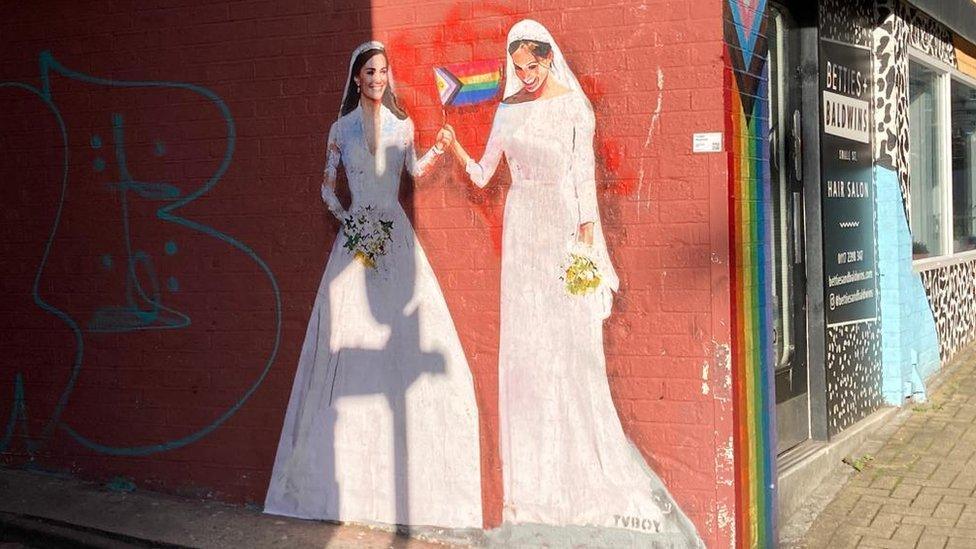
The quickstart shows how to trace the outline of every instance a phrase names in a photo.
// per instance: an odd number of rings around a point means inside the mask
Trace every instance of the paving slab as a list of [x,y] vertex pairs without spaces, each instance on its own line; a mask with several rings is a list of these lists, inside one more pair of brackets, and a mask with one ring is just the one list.
[[860,472],[848,471],[843,486],[813,521],[804,535],[783,541],[785,547],[834,549],[880,547],[934,548],[940,549],[957,547],[976,548],[976,345],[971,345],[955,356],[926,403],[909,404],[893,418],[893,423],[868,440],[853,458],[873,457]]

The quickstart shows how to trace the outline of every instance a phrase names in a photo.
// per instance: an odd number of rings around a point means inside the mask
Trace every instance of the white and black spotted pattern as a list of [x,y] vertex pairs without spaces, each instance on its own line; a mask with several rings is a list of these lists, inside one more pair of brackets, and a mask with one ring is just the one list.
[[869,47],[872,43],[871,30],[873,26],[872,19],[873,11],[872,6],[873,2],[866,0],[820,0],[820,36],[824,38]]
[[832,436],[842,431],[881,407],[883,403],[882,391],[881,344],[880,326],[877,320],[828,328],[826,335],[828,368],[826,372],[828,420],[828,434]]
[[960,348],[976,339],[976,260],[921,272],[921,277],[935,321],[940,343],[940,354],[943,362],[950,360]]
[[[906,111],[900,111],[898,102],[903,102],[907,108],[907,67],[906,28],[904,20],[894,14],[893,0],[877,0],[875,13],[878,24],[874,30],[874,76],[875,88],[874,92],[876,132],[875,139],[875,162],[892,170],[898,170],[900,166],[904,166],[907,174],[907,140],[903,141],[900,129],[904,127],[902,123]],[[907,186],[902,186],[903,197],[907,203]],[[907,185],[907,176],[903,182]]]
[[899,1],[897,5],[898,15],[904,20],[908,30],[907,41],[910,46],[918,49],[927,54],[957,68],[957,61],[951,31],[944,25],[908,3]]

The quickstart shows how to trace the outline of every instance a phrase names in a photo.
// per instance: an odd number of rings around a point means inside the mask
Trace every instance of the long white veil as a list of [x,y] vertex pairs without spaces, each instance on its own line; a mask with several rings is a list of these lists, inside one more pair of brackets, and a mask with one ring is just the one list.
[[[511,44],[520,40],[530,40],[550,44],[553,58],[550,77],[554,77],[573,92],[578,94],[589,104],[588,100],[579,82],[572,71],[554,38],[542,24],[534,20],[525,19],[516,23],[510,30],[507,38],[506,51]],[[506,76],[504,93],[503,97],[507,98],[518,92],[522,87],[522,83],[516,75],[514,64],[510,55],[506,55]]]

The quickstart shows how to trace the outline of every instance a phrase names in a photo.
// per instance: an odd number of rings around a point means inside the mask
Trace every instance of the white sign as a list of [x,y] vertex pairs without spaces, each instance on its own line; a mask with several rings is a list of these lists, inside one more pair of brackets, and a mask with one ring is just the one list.
[[722,152],[722,140],[723,134],[720,132],[712,132],[708,133],[697,133],[693,134],[693,153],[703,153]]
[[867,101],[841,95],[825,90],[823,94],[824,133],[864,143],[870,143],[870,130],[869,105]]

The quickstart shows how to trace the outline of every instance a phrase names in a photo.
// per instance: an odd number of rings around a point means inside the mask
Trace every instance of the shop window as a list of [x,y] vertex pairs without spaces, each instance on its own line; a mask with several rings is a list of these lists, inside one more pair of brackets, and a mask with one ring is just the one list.
[[914,51],[909,61],[909,157],[911,208],[910,225],[913,243],[913,258],[919,260],[962,253],[976,254],[976,80],[950,67]]
[[955,79],[951,82],[950,107],[951,125],[953,240],[953,249],[955,253],[976,250],[976,88]]
[[909,64],[909,104],[910,156],[909,160],[910,176],[911,216],[910,223],[913,241],[913,257],[917,259],[944,254],[943,237],[945,229],[944,200],[945,192],[942,174],[943,150],[941,135],[945,126],[942,120],[943,76],[937,71],[913,60]]

